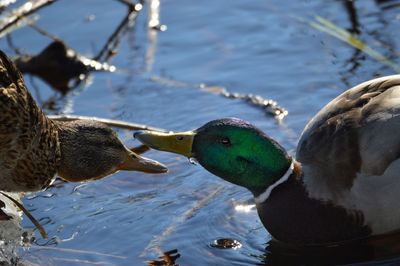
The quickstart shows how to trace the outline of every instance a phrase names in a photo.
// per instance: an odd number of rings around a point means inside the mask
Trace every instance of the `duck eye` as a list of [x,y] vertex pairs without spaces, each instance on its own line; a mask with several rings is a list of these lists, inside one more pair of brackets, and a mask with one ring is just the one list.
[[231,146],[231,144],[230,139],[225,137],[226,138],[223,138],[221,139],[221,143],[226,146]]

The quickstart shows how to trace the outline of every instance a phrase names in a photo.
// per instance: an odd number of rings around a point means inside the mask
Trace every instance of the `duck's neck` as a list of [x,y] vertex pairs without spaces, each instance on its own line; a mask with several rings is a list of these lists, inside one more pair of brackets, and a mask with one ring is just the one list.
[[[262,189],[258,189],[253,191],[255,202],[258,204],[262,203],[266,201],[270,195],[273,189],[285,182],[293,175],[300,175],[300,170],[301,172],[300,165],[293,159],[292,158],[286,171],[280,178],[276,178],[275,181],[263,190]],[[295,168],[296,165],[296,170]]]

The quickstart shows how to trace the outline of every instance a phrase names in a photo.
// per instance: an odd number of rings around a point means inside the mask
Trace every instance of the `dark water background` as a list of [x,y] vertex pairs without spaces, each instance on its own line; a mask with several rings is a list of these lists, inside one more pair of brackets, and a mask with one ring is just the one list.
[[[164,32],[148,30],[148,6],[141,11],[135,26],[123,36],[117,54],[110,62],[118,68],[114,73],[95,73],[91,75],[91,82],[61,97],[38,78],[24,77],[35,98],[39,100],[39,95],[33,88],[38,87],[41,103],[55,96],[55,106],[46,113],[90,115],[141,123],[171,130],[186,130],[195,128],[210,120],[223,117],[240,117],[255,124],[292,151],[305,124],[317,111],[334,97],[351,86],[377,76],[394,74],[395,70],[340,40],[312,27],[306,22],[315,21],[317,15],[329,20],[344,29],[358,33],[358,37],[374,49],[393,61],[399,63],[400,27],[400,1],[357,0],[351,1],[329,0],[300,1],[280,0],[228,1],[162,0],[160,14],[161,22],[169,28]],[[37,233],[37,242],[31,249],[21,252],[23,258],[44,265],[144,265],[144,261],[157,258],[159,252],[177,248],[182,257],[176,262],[182,265],[282,265],[282,261],[265,258],[265,249],[271,237],[261,224],[254,208],[246,212],[235,206],[252,204],[252,196],[244,189],[224,182],[182,157],[151,151],[146,155],[169,165],[170,173],[163,175],[121,172],[100,181],[84,184],[61,184],[46,191],[25,197],[24,202],[45,227],[51,238],[46,242]],[[89,57],[96,54],[126,14],[126,7],[117,1],[102,0],[69,1],[61,0],[39,11],[38,25],[61,38],[72,48]],[[228,99],[202,90],[200,84],[224,87],[233,92],[257,94],[276,101],[290,112],[281,123],[244,101]],[[50,43],[50,39],[25,26],[11,34],[14,45],[29,53],[36,54]],[[209,247],[213,240],[220,237],[236,239],[242,243],[242,249],[224,250]],[[129,144],[136,145],[131,132],[120,130],[120,137]],[[15,54],[3,37],[0,48],[10,55]],[[31,227],[30,221],[24,219],[23,226]],[[340,263],[355,262],[344,258]],[[294,259],[292,263],[303,261]]]

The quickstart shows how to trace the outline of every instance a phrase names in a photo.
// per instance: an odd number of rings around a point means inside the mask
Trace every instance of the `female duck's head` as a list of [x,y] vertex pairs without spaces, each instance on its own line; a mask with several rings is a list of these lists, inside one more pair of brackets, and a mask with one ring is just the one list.
[[254,126],[245,121],[234,118],[227,118],[225,119],[220,119],[209,122],[196,130],[179,133],[157,133],[148,131],[135,133],[135,137],[152,148],[165,151],[181,154],[188,157],[196,158],[201,165],[212,173],[232,183],[243,186],[255,192],[263,190],[284,175],[291,163],[291,159],[280,145]]

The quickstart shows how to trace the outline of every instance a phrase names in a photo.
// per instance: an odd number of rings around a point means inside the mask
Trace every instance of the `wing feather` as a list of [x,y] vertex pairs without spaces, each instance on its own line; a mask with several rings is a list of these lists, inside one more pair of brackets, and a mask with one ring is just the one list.
[[323,179],[323,183],[331,190],[339,190],[350,189],[358,173],[365,175],[382,175],[392,162],[400,157],[400,75],[393,75],[365,82],[343,93],[333,100],[320,111],[307,125],[301,136],[297,150],[297,159],[302,163],[305,175],[312,179]]

